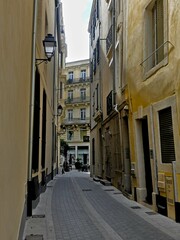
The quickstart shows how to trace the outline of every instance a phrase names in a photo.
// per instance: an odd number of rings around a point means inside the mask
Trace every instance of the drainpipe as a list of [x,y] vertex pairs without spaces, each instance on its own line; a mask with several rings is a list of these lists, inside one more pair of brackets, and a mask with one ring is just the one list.
[[[56,18],[57,35],[58,49],[58,60],[57,58],[58,64],[58,87],[59,85],[59,72],[60,68],[59,61],[59,54],[61,54],[61,12],[60,12],[62,4],[60,1],[61,0],[57,0],[55,1],[56,5],[56,12],[55,10]],[[57,148],[56,152],[57,156],[56,162],[57,166],[57,174],[59,173],[60,163],[60,136],[57,136],[56,138],[57,144]],[[57,89],[56,91],[56,99],[58,99],[59,95],[57,95]],[[57,132],[59,127],[58,126],[59,122],[57,120]],[[58,119],[59,121],[59,116]]]
[[[58,170],[57,156],[56,143],[57,139],[56,136],[56,132],[57,128],[55,126],[55,117],[53,116],[52,126],[52,148],[53,152],[52,153],[52,174],[51,178],[53,179],[54,175],[54,163],[56,160],[56,173],[59,173],[57,172]],[[54,116],[54,113],[57,114],[55,110],[55,106],[57,109],[57,103],[56,86],[56,77],[57,79],[56,69],[57,61],[59,66],[59,64],[58,57],[55,52],[54,58],[53,75],[53,114]],[[58,13],[60,5],[60,4],[59,0],[55,0],[54,2],[55,6],[54,13],[54,38],[58,37],[56,33],[57,33],[58,29],[57,28],[58,17]],[[59,49],[59,43],[58,45],[58,51]],[[59,50],[58,53],[59,55]],[[55,102],[56,99],[56,104]]]
[[112,32],[113,34],[112,39],[112,43],[113,59],[113,104],[115,107],[116,101],[116,83],[115,85],[116,81],[116,62],[115,58],[116,56],[115,52],[116,36],[116,25],[115,25],[116,23],[115,18],[116,14],[115,7],[115,0],[113,0],[112,13]]
[[36,30],[37,22],[36,24],[37,14],[37,0],[34,0],[33,18],[33,22],[32,43],[32,48],[31,71],[31,86],[30,99],[29,126],[29,137],[28,156],[28,174],[27,193],[27,216],[31,216],[32,214],[32,159],[33,139],[33,135],[34,115],[34,105],[35,85],[35,57],[36,51],[35,53],[36,43]]

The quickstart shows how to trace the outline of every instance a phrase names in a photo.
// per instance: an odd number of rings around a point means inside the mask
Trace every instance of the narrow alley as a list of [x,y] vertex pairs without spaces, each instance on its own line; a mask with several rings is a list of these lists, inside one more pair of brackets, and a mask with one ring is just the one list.
[[98,182],[93,180],[89,175],[89,173],[79,172],[77,170],[73,170],[62,175],[58,175],[48,184],[46,192],[41,195],[39,204],[33,211],[33,216],[27,219],[24,235],[24,239],[28,240],[32,239],[59,240],[128,240],[162,240],[180,239],[180,225],[172,220],[157,213],[156,213],[134,201],[127,199],[119,190],[112,186],[105,186]]

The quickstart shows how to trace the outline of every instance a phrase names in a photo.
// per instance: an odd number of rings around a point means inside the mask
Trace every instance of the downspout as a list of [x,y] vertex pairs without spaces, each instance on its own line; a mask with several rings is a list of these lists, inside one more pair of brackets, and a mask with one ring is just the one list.
[[115,18],[116,14],[115,7],[115,0],[113,0],[112,13],[112,29],[113,27],[112,32],[113,34],[112,39],[112,43],[113,59],[113,106],[115,106],[116,102],[116,62],[115,58],[116,56],[115,52],[116,38],[116,25],[115,25],[116,23]]
[[29,137],[28,156],[28,182],[27,189],[28,187],[27,194],[27,216],[31,216],[32,214],[32,170],[32,160],[33,140],[33,136],[34,116],[34,105],[35,85],[35,68],[36,48],[36,39],[37,15],[37,0],[34,0],[33,17],[33,22],[32,43],[32,47],[31,51],[32,55],[31,62],[31,79],[30,100],[29,119]]
[[[57,141],[56,135],[57,127],[54,125],[56,124],[55,120],[55,116],[53,116],[52,127],[52,147],[53,151],[52,162],[52,180],[54,176],[54,163],[56,160],[56,173],[58,173],[58,166],[57,155],[57,151],[56,146],[57,148]],[[56,80],[57,76],[56,72],[56,68],[57,62],[59,66],[59,63],[58,58],[59,54],[59,50],[57,56],[55,52],[54,58],[53,75],[53,114],[57,115],[57,110],[55,112],[55,106],[56,108],[57,109],[57,102],[56,85]],[[59,0],[55,0],[54,5],[55,3],[54,16],[54,38],[57,40],[56,38],[58,37],[57,34],[58,29],[55,29],[58,27],[57,23],[58,17],[57,19],[58,13],[58,11],[60,4]],[[59,40],[58,42],[58,51],[59,49]],[[56,104],[55,102],[56,100]]]
[[[57,28],[57,34],[58,50],[58,87],[59,85],[59,78],[60,62],[59,64],[60,60],[59,54],[61,54],[61,10],[62,2],[61,4],[60,0],[56,0],[56,12]],[[59,166],[60,162],[60,136],[58,135],[56,136],[57,146],[57,152],[56,150],[57,156],[57,175],[60,169],[60,164]],[[58,101],[60,96],[59,93],[57,96],[57,91],[56,89],[56,94]],[[57,132],[59,128],[58,124],[60,123],[57,120]],[[63,56],[61,55],[60,55],[61,57]]]
[[[54,111],[55,101],[55,87],[56,87],[55,83],[56,71],[55,73],[56,69],[56,53],[55,51],[54,57],[53,74],[53,108],[52,125],[52,158],[51,175],[51,179],[53,179],[54,175],[54,160],[56,156],[55,152],[56,150],[55,133],[55,115],[54,117],[55,113]],[[57,12],[56,7],[56,3],[57,1],[55,0],[54,2],[55,6],[54,13],[54,37],[56,40],[56,10]]]

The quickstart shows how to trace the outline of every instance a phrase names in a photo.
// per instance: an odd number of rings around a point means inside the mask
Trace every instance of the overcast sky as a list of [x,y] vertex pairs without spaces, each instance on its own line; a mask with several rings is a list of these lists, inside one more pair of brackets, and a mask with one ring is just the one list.
[[66,39],[68,55],[66,61],[67,62],[85,59],[89,58],[89,42],[88,25],[90,13],[92,2],[94,0],[61,0],[63,5],[63,14],[65,30]]

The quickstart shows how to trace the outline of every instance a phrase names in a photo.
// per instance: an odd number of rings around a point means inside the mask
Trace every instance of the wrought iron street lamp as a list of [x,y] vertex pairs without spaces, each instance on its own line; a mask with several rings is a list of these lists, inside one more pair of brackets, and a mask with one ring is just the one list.
[[[51,59],[54,55],[56,44],[56,42],[54,36],[51,34],[47,34],[47,35],[43,41],[43,45],[45,54],[47,58],[45,59],[36,59],[36,65],[38,65],[42,63],[42,62],[46,62],[47,63],[49,61],[51,61]],[[40,61],[39,63],[37,62]]]
[[57,109],[57,116],[61,116],[62,114],[63,108],[60,104]]

